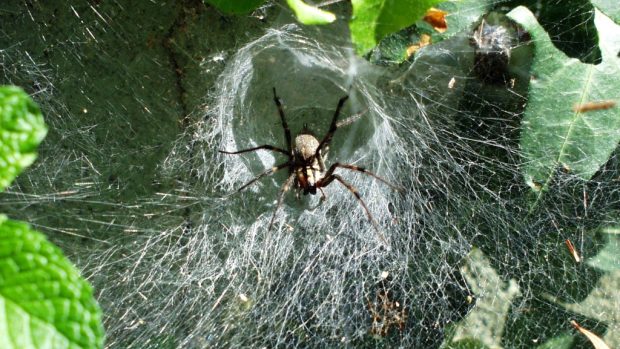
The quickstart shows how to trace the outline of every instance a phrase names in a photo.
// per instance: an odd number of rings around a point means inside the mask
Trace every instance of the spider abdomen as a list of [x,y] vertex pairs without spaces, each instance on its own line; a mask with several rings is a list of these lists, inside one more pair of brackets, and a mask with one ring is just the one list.
[[313,135],[307,134],[300,134],[295,137],[295,156],[300,160],[306,162],[311,160],[314,156],[319,145],[319,141]]

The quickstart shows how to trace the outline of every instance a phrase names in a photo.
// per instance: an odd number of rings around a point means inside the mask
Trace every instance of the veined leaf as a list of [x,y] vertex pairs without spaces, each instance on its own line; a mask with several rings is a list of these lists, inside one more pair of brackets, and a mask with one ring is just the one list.
[[47,348],[53,349],[72,348],[102,348],[104,339],[100,309],[93,297],[90,285],[82,279],[74,266],[64,257],[59,249],[47,241],[43,235],[31,229],[27,224],[9,220],[4,216],[0,216],[0,348],[14,349]]
[[533,64],[528,103],[522,125],[521,146],[526,158],[523,172],[526,182],[537,192],[539,198],[550,182],[557,168],[561,168],[587,180],[606,162],[620,140],[620,112],[617,107],[581,112],[578,107],[590,102],[605,101],[620,101],[620,90],[617,85],[620,78],[620,67],[616,55],[620,46],[620,28],[600,13],[596,13],[596,23],[599,33],[603,62],[597,65],[582,63],[578,60],[569,58],[553,46],[547,34],[538,24],[530,11],[520,6],[508,15],[527,29],[535,42],[535,56]]
[[376,46],[381,39],[387,35],[398,31],[413,24],[418,20],[421,19],[429,8],[441,1],[435,0],[352,0],[353,14],[351,21],[349,25],[353,42],[359,55],[363,55]]
[[47,131],[42,115],[38,107],[22,89],[12,86],[0,86],[0,191],[7,187],[20,172],[37,158],[36,148],[45,136]]

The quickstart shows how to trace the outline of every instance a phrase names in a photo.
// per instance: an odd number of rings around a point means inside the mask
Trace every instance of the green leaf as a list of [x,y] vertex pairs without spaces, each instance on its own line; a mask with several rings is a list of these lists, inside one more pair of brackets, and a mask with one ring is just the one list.
[[303,24],[310,25],[319,25],[331,23],[335,21],[336,17],[333,13],[326,11],[320,9],[309,5],[300,0],[287,0],[288,5],[294,12],[298,21]]
[[90,285],[82,279],[74,266],[64,257],[59,249],[47,241],[43,235],[31,229],[27,224],[9,220],[4,215],[0,217],[0,348],[17,348],[21,349],[40,348],[102,348],[104,339],[100,309],[93,297]]
[[350,24],[351,38],[356,47],[356,51],[359,55],[363,55],[376,46],[379,41],[385,36],[398,31],[413,24],[422,17],[430,7],[440,2],[437,0],[422,0],[418,1],[408,0],[352,0],[353,14]]
[[36,148],[45,136],[47,131],[42,115],[38,107],[22,89],[12,86],[0,86],[0,191],[4,190],[23,169],[31,164],[37,158]]
[[592,4],[602,12],[606,15],[613,19],[616,23],[620,24],[620,7],[617,0],[591,0]]
[[536,347],[536,349],[570,349],[574,347],[573,343],[574,339],[573,335],[565,333],[561,333],[558,335],[548,340],[544,343]]
[[435,36],[444,40],[451,37],[460,32],[467,30],[473,33],[472,24],[478,21],[485,14],[492,10],[497,3],[495,0],[457,0],[453,1],[448,1],[440,3],[437,8],[447,12],[446,18],[447,26],[447,31],[443,33],[436,33]]
[[485,349],[490,348],[480,341],[476,339],[472,338],[467,338],[469,339],[464,339],[454,342],[451,343],[446,346],[446,349]]
[[257,8],[266,1],[264,0],[204,0],[207,4],[211,4],[221,11],[225,13],[232,14],[239,14],[248,13]]
[[603,271],[611,272],[620,271],[620,256],[618,252],[620,251],[620,233],[615,229],[603,230],[608,232],[608,240],[604,248],[598,251],[597,255],[587,260],[588,265],[589,265]]
[[594,7],[590,0],[547,0],[542,2],[538,0],[513,0],[502,5],[510,7],[515,7],[522,5],[530,9],[536,13],[537,20],[544,29],[549,35],[555,46],[572,58],[578,58],[583,62],[596,64],[601,62],[601,53],[597,45],[598,41],[597,32],[594,21]]
[[620,46],[620,28],[607,18],[597,13],[596,22],[600,37],[600,46],[603,56],[603,61],[600,65],[585,64],[576,59],[571,59],[554,47],[547,34],[536,21],[530,11],[522,6],[510,12],[509,16],[522,25],[531,35],[535,43],[535,54],[532,70],[528,102],[523,120],[520,144],[526,158],[523,173],[527,182],[538,194],[537,201],[548,186],[555,172],[560,167],[586,180],[590,178],[608,159],[620,140],[620,114],[617,107],[609,109],[586,112],[576,112],[574,108],[585,103],[601,101],[620,101],[620,90],[618,86],[620,71],[616,55]]
[[[474,246],[465,260],[466,264],[459,269],[477,300],[475,305],[466,317],[452,326],[452,335],[442,347],[447,348],[500,348],[501,336],[507,321],[507,314],[511,306],[511,302],[521,294],[515,279],[504,281],[503,276],[494,269],[491,259],[481,250]],[[493,297],[484,297],[489,294],[493,294]]]

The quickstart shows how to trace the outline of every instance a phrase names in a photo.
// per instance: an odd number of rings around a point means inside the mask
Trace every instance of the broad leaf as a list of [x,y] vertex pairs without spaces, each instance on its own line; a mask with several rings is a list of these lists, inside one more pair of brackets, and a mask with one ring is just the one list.
[[616,23],[620,24],[620,6],[617,0],[591,0],[592,4],[602,12],[606,15],[613,19]]
[[590,0],[548,0],[544,1],[532,0],[514,0],[503,5],[510,7],[524,6],[536,13],[537,20],[543,28],[549,35],[554,45],[570,57],[575,58],[579,58],[582,62],[591,63],[600,63],[601,57],[601,53],[597,45],[598,41],[597,32],[594,21],[594,7]]
[[437,7],[447,12],[446,18],[447,26],[447,32],[435,34],[436,36],[442,39],[446,39],[453,36],[457,33],[468,30],[473,32],[474,28],[472,28],[473,24],[479,20],[483,15],[487,13],[496,5],[497,1],[491,0],[454,0],[440,3]]
[[620,257],[618,253],[620,250],[620,235],[616,229],[608,229],[603,231],[608,231],[608,241],[604,248],[598,251],[597,255],[587,260],[589,265],[604,271],[611,272],[620,271]]
[[[461,272],[468,284],[471,291],[475,297],[470,300],[476,304],[464,319],[453,325],[452,329],[453,335],[443,344],[447,348],[496,348],[500,345],[502,333],[506,323],[506,317],[514,298],[520,295],[519,287],[514,279],[506,281],[502,280],[502,276],[493,267],[490,259],[479,248],[473,248],[466,259],[466,264],[461,267]],[[489,294],[494,295],[490,298],[484,296]]]
[[598,65],[585,64],[576,59],[571,59],[554,47],[547,34],[538,24],[529,10],[520,6],[508,15],[529,30],[535,43],[535,56],[533,64],[528,103],[522,125],[522,131],[520,143],[526,159],[523,170],[526,181],[540,195],[547,187],[557,169],[561,168],[587,180],[606,162],[620,140],[620,113],[617,106],[609,109],[580,112],[578,107],[590,102],[620,100],[620,90],[618,86],[620,71],[616,55],[620,46],[620,28],[605,17],[597,13],[596,21],[600,37],[600,45],[603,55],[603,62]]
[[265,0],[233,0],[235,1],[227,0],[204,0],[205,2],[214,6],[223,12],[230,14],[240,14],[247,13],[255,9],[265,2]]
[[31,229],[27,224],[9,220],[4,216],[0,216],[0,348],[17,348],[21,349],[40,348],[102,348],[104,339],[100,309],[94,299],[90,285],[81,278],[75,267],[64,257],[59,249],[47,241],[43,235]]
[[47,131],[42,115],[38,107],[22,89],[12,86],[0,86],[0,191],[7,187],[20,172],[37,158],[36,148],[45,136]]
[[353,14],[350,24],[351,38],[356,47],[356,51],[359,55],[363,55],[376,46],[381,39],[387,35],[398,31],[413,24],[423,16],[429,8],[438,3],[438,0],[422,0],[418,1],[406,0],[352,0]]

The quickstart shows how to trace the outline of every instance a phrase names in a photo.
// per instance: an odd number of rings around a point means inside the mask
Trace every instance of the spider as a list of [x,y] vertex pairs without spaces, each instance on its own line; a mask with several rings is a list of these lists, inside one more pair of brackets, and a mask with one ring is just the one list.
[[401,189],[362,167],[336,162],[326,169],[325,160],[328,147],[338,127],[338,119],[341,109],[348,98],[347,94],[339,100],[328,131],[320,141],[305,125],[302,130],[293,141],[290,130],[285,117],[283,106],[274,86],[273,91],[273,98],[279,113],[286,141],[286,149],[267,144],[255,147],[232,152],[220,150],[223,154],[239,154],[261,150],[278,152],[288,157],[287,160],[263,172],[236,190],[236,192],[240,192],[262,178],[271,175],[280,170],[288,168],[289,175],[280,190],[276,206],[270,221],[268,230],[271,230],[276,214],[282,203],[284,195],[290,188],[292,183],[297,190],[297,197],[301,191],[305,195],[310,194],[315,195],[318,189],[324,201],[326,197],[322,189],[330,184],[335,180],[340,183],[353,194],[364,210],[369,220],[378,232],[378,226],[368,208],[355,187],[346,181],[334,171],[339,168],[355,171],[371,176],[396,190]]

